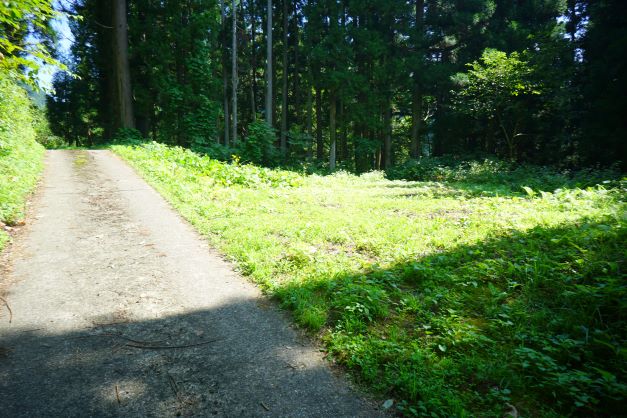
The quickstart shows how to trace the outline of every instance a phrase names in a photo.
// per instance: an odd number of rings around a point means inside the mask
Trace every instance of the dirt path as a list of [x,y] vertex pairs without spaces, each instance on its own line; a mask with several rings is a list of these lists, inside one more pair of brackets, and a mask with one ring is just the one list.
[[11,324],[5,307],[0,315],[0,416],[249,416],[372,416],[380,413],[367,402],[359,398],[342,379],[331,373],[318,351],[289,326],[287,319],[262,297],[256,288],[241,278],[170,209],[163,199],[118,158],[107,151],[52,151],[48,153],[45,180],[35,204],[34,217],[27,233],[16,242],[12,251],[13,266],[0,282],[13,283],[5,295],[14,313]]

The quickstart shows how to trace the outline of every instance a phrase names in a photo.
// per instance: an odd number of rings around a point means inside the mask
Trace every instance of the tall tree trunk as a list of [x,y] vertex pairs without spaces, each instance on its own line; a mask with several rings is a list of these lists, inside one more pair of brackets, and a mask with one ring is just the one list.
[[272,0],[267,0],[267,17],[266,21],[267,25],[266,34],[267,49],[266,60],[266,75],[265,73],[266,82],[265,117],[268,125],[273,127],[273,90],[272,81],[273,83],[272,64],[273,60],[272,55]]
[[288,106],[288,74],[289,70],[288,53],[289,46],[288,43],[288,0],[283,0],[283,64],[282,87],[281,123],[280,144],[280,148],[282,156],[285,156],[287,152],[287,128]]
[[332,92],[329,96],[329,133],[330,143],[329,166],[330,170],[335,170],[336,166],[336,101],[335,92]]
[[237,15],[236,0],[232,0],[232,16],[233,20],[232,25],[232,139],[234,146],[237,142],[237,92],[238,84],[237,61]]
[[131,82],[128,51],[127,15],[126,10],[126,0],[114,0],[113,5],[114,47],[114,55],[116,82],[116,88],[118,108],[118,127],[125,128],[135,128],[134,122],[132,96]]
[[229,109],[228,86],[227,61],[226,22],[226,10],[224,0],[220,0],[221,16],[221,33],[223,53],[222,56],[222,67],[223,89],[223,93],[224,129],[224,145],[228,147],[230,144],[230,116]]
[[382,169],[389,169],[392,164],[392,135],[391,112],[391,103],[389,98],[386,103],[386,107],[384,110],[384,122],[383,126],[384,132],[383,160],[382,162],[383,164]]
[[313,156],[313,130],[312,126],[313,114],[313,97],[311,85],[307,90],[307,104],[306,102],[307,111],[306,130],[308,138],[308,144],[307,159],[311,160]]
[[[272,86],[277,86],[277,75],[276,68],[278,67],[277,60],[277,54],[273,54],[272,59],[272,65],[273,71],[271,75],[272,77]],[[278,114],[277,109],[277,104],[278,102],[273,95],[272,102],[272,111],[271,111],[273,123],[276,123]],[[279,141],[277,138],[277,147]],[[276,94],[275,90],[273,90],[273,93]],[[276,43],[276,40],[272,41]]]
[[316,89],[316,96],[315,100],[316,104],[316,156],[318,161],[321,162],[324,156],[323,130],[322,123],[322,90],[319,86]]
[[[422,105],[423,95],[421,87],[421,83],[419,73],[420,68],[417,65],[414,71],[414,80],[412,106],[412,116],[411,135],[410,156],[417,159],[421,153],[420,134],[422,118]],[[422,60],[423,56],[424,18],[424,0],[416,0],[415,7],[415,40],[414,42],[418,59]]]
[[255,37],[256,33],[254,1],[249,1],[251,26],[251,59],[250,63],[251,69],[251,88],[250,86],[251,101],[252,121],[255,122],[256,120],[256,91],[257,87],[256,74],[256,58]]
[[423,97],[420,88],[415,81],[412,103],[412,116],[411,133],[410,156],[413,158],[418,158],[421,154],[421,148],[420,133],[422,122],[422,99]]
[[293,9],[292,30],[291,30],[293,42],[292,41],[294,69],[292,75],[293,83],[292,81],[293,103],[293,113],[294,121],[299,124],[303,123],[300,112],[301,110],[300,71],[300,62],[299,49],[300,35],[299,18],[297,2],[293,1]]
[[344,100],[340,100],[339,107],[338,126],[339,124],[339,161],[347,161],[349,158],[348,153],[347,124],[347,111]]

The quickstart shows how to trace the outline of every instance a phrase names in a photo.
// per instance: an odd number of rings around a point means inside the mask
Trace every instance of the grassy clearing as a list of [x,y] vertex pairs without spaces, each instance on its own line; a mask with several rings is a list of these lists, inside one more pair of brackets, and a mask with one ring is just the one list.
[[502,184],[479,183],[461,179],[447,183],[390,181],[375,172],[358,177],[342,173],[329,176],[302,176],[292,172],[226,164],[182,150],[152,143],[135,147],[115,145],[112,149],[128,161],[217,247],[236,261],[240,268],[290,309],[298,323],[318,333],[335,360],[350,370],[354,377],[383,398],[394,398],[394,408],[406,415],[433,416],[503,416],[507,411],[525,416],[618,415],[626,393],[625,254],[625,182],[616,181],[586,189],[539,190],[534,178],[535,189],[503,188]]
[[[6,75],[0,72],[0,223],[11,225],[18,223],[23,217],[26,197],[33,189],[40,175],[43,165],[44,148],[36,140],[37,133],[35,113],[25,91]],[[0,250],[5,246],[9,237],[0,227]]]

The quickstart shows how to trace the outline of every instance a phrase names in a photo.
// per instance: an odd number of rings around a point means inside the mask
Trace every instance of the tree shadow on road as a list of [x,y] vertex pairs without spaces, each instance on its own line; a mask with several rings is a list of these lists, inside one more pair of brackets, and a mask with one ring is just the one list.
[[[0,344],[5,350],[0,359],[0,415],[14,417],[29,416],[173,416],[177,415],[264,416],[346,416],[370,409],[349,388],[329,372],[307,341],[290,329],[277,329],[273,320],[260,327],[259,322],[246,319],[263,309],[263,315],[282,315],[272,307],[260,307],[257,300],[241,299],[215,310],[199,311],[155,319],[94,325],[81,330],[57,333],[44,329],[3,331]],[[49,318],[51,325],[57,319]]]

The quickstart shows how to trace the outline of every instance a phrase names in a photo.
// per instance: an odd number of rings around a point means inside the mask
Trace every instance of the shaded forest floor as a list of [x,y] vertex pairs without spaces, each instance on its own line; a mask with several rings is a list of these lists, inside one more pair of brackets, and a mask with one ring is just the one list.
[[393,399],[394,408],[405,415],[458,416],[513,416],[610,415],[618,413],[627,388],[625,381],[626,300],[624,270],[626,241],[625,182],[620,180],[592,181],[585,189],[557,178],[544,182],[542,173],[519,178],[507,187],[491,182],[498,174],[439,182],[389,181],[380,172],[356,176],[344,173],[322,176],[218,162],[185,150],[152,143],[141,146],[113,146],[114,151],[127,160],[181,212],[208,240],[293,313],[296,322],[318,334],[334,361],[347,367],[358,381],[383,397]]

